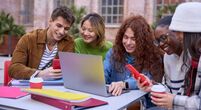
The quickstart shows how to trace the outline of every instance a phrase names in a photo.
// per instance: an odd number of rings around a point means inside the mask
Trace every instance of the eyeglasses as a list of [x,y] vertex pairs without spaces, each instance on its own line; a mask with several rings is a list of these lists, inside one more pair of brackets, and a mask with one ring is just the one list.
[[166,42],[169,35],[169,33],[164,34],[160,35],[161,36],[153,41],[153,42],[155,46],[160,46],[160,43],[165,43]]

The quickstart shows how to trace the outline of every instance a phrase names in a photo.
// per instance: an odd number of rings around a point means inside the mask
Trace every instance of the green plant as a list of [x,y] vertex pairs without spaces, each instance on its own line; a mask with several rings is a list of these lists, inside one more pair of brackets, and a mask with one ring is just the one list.
[[151,26],[153,30],[154,29],[156,28],[156,23],[157,22],[161,19],[163,17],[167,15],[173,15],[174,12],[178,4],[167,4],[169,5],[165,5],[159,8],[159,10],[157,10],[156,21],[156,22],[154,22]]
[[173,14],[178,4],[167,4],[169,5],[162,6],[157,12],[157,20],[161,19],[162,17],[166,15],[170,15]]
[[75,17],[75,21],[71,28],[69,33],[75,38],[79,37],[79,25],[82,18],[86,13],[86,9],[84,7],[78,8],[74,5],[73,5],[70,7],[73,12]]
[[0,41],[1,41],[0,43],[3,42],[3,35],[8,34],[6,35],[21,37],[24,33],[25,35],[25,30],[23,26],[15,24],[14,19],[10,14],[3,11],[1,11],[0,14]]

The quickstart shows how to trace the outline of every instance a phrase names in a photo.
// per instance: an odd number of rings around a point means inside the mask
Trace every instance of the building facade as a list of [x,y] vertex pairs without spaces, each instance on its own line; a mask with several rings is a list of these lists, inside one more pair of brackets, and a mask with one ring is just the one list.
[[106,28],[106,38],[109,40],[113,41],[115,38],[115,36],[120,25],[124,19],[132,15],[140,15],[144,16],[150,25],[154,23],[156,20],[158,10],[162,7],[168,5],[174,4],[178,4],[183,2],[187,2],[196,1],[201,2],[201,0],[0,0],[1,4],[0,5],[0,10],[4,10],[4,11],[9,13],[15,18],[15,22],[19,24],[21,24],[25,26],[27,32],[37,28],[44,28],[48,27],[48,20],[50,17],[51,12],[57,7],[61,5],[65,5],[69,6],[73,4],[77,7],[85,7],[87,13],[95,12],[100,14],[105,20]]

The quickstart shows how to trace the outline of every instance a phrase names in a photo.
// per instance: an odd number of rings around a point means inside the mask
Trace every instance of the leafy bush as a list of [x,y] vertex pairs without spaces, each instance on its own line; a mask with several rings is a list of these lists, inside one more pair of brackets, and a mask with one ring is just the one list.
[[79,37],[79,26],[83,16],[86,14],[86,9],[84,7],[78,8],[75,6],[73,5],[70,7],[73,12],[75,17],[75,21],[70,30],[70,34],[75,38]]
[[1,11],[0,14],[0,38],[2,42],[3,35],[7,34],[8,35],[20,37],[24,34],[25,34],[25,28],[23,26],[15,24],[14,19],[10,14],[3,11]]

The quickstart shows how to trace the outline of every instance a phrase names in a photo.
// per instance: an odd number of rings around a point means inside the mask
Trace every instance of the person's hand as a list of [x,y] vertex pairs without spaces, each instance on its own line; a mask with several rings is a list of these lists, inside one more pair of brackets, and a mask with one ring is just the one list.
[[164,108],[171,109],[173,104],[173,100],[175,96],[174,94],[166,93],[161,93],[151,92],[151,100],[152,98],[151,102],[160,107]]
[[[151,81],[148,77],[143,74],[140,75],[142,75],[147,79],[143,82],[139,81],[141,80],[140,76],[137,81],[137,85],[139,89],[146,92],[150,92],[151,90],[152,85],[153,85]],[[149,84],[149,86],[146,86],[147,81]]]
[[118,81],[120,82],[112,82],[109,86],[109,92],[113,94],[111,95],[118,96],[122,94],[122,91],[125,87],[125,85],[123,81]]
[[49,67],[49,68],[43,70],[38,73],[37,77],[42,77],[44,79],[58,79],[62,77],[61,70],[62,69],[53,69],[53,67]]

